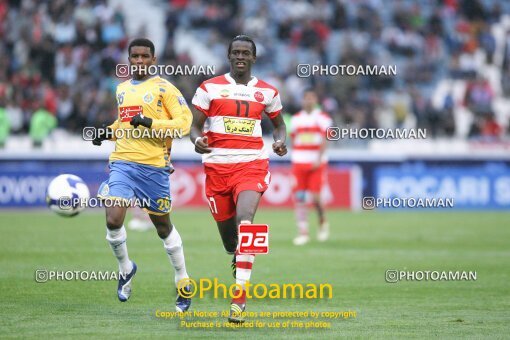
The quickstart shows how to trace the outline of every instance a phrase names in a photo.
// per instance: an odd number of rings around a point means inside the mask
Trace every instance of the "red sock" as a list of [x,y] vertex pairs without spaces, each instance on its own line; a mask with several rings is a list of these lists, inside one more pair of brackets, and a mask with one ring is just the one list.
[[234,298],[232,299],[232,303],[234,303],[241,304],[246,303],[246,292],[243,290],[241,295],[240,296],[238,295],[240,294],[239,290],[236,290],[234,296],[239,296],[240,297]]

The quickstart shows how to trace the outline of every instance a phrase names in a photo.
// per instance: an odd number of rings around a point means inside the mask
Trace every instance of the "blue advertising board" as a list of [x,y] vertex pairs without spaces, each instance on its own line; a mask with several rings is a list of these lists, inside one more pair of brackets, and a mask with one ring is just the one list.
[[[505,161],[479,161],[475,162],[465,161],[447,162],[430,160],[422,161],[416,160],[411,162],[351,162],[361,167],[364,185],[363,196],[373,196],[381,198],[410,198],[419,199],[434,198],[453,199],[455,209],[510,209],[510,163]],[[45,206],[46,189],[50,181],[59,174],[69,173],[81,177],[89,187],[91,195],[95,195],[100,183],[108,177],[108,160],[0,160],[0,208],[27,207],[40,207]]]
[[419,163],[378,166],[374,171],[374,196],[381,198],[405,198],[424,199],[431,198],[454,199],[454,208],[465,209],[510,209],[510,167],[504,163],[490,162],[478,165],[464,166],[441,165],[418,162]]
[[61,174],[73,174],[79,176],[86,182],[90,189],[91,195],[95,195],[100,183],[108,178],[108,161],[6,161],[0,163],[0,207],[30,207],[45,206],[46,189],[53,178]]

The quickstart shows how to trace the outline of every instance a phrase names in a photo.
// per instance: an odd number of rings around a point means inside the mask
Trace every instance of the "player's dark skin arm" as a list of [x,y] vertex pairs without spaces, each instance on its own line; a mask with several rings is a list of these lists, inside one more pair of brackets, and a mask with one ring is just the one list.
[[273,138],[275,142],[272,146],[273,151],[279,156],[283,156],[287,153],[286,140],[287,133],[286,129],[286,125],[282,117],[279,113],[277,116],[271,119],[271,121],[274,127]]
[[168,163],[167,165],[169,169],[168,171],[170,175],[174,173],[175,171],[175,169],[172,163],[170,158],[171,152],[171,146],[167,148],[167,150],[169,157]]
[[[202,154],[212,152],[208,145],[207,137],[202,137],[202,132],[204,124],[207,118],[204,113],[200,111],[193,107],[191,108],[193,115],[193,120],[190,131],[190,138],[191,142],[195,145],[195,152]],[[200,136],[201,138],[197,140]]]

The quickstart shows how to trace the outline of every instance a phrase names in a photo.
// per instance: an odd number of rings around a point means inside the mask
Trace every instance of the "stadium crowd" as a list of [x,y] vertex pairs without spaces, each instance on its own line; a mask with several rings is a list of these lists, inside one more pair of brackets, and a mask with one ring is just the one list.
[[[500,138],[508,135],[509,123],[494,108],[494,99],[510,95],[510,33],[505,32],[502,63],[495,65],[497,42],[492,29],[510,9],[503,1],[458,0],[433,1],[333,0],[275,0],[269,1],[229,0],[171,0],[160,4],[166,12],[166,42],[159,58],[159,64],[194,64],[187,53],[177,54],[174,48],[176,32],[180,29],[195,33],[198,43],[205,44],[210,52],[225,60],[226,46],[232,37],[242,32],[252,36],[258,44],[256,73],[280,89],[285,111],[290,114],[298,112],[303,91],[311,85],[320,96],[323,108],[329,112],[338,126],[347,124],[352,127],[420,127],[429,129],[432,136],[456,136],[454,109],[460,105],[471,112],[474,118],[466,138]],[[0,146],[10,133],[31,135],[35,145],[39,145],[50,130],[57,126],[79,134],[84,126],[98,126],[116,117],[115,87],[120,81],[115,75],[115,64],[126,62],[126,48],[130,38],[126,33],[126,21],[121,8],[114,8],[105,0],[64,1],[0,0],[0,50],[4,56],[0,61]],[[296,73],[296,65],[301,63],[316,64],[397,65],[398,76],[315,76],[300,79]],[[466,85],[461,101],[447,91],[437,104],[432,99],[439,83],[445,79],[460,80]],[[202,77],[169,77],[189,101]],[[500,76],[495,90],[494,79],[487,79],[480,65],[496,67]],[[225,64],[217,73],[226,72],[229,66]],[[482,63],[477,59],[482,54]]]

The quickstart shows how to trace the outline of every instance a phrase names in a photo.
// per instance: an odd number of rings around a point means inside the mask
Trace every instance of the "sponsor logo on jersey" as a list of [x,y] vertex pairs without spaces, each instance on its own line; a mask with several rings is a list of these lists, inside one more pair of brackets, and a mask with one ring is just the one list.
[[144,95],[143,100],[145,103],[150,104],[154,99],[154,97],[152,93],[150,92],[148,92]]
[[299,144],[312,144],[320,142],[320,134],[318,139],[317,137],[317,133],[303,132],[298,134],[296,139]]
[[178,99],[178,103],[179,101],[180,105],[185,106],[187,106],[187,103],[184,97],[183,96],[179,96],[177,97]]
[[122,105],[122,104],[124,100],[124,98],[125,92],[123,91],[119,93],[118,92],[117,97],[118,105]]
[[255,120],[251,119],[236,118],[228,117],[223,117],[225,132],[227,133],[243,135],[252,135],[254,130],[255,124]]
[[121,122],[129,122],[135,115],[143,113],[143,108],[140,104],[139,106],[129,106],[119,107],[119,114]]
[[255,101],[256,99],[258,102],[262,102],[264,100],[264,96],[262,92],[258,91],[257,90],[254,94]]
[[99,194],[104,197],[108,196],[109,192],[109,185],[107,184],[103,184],[105,185],[101,188],[101,192]]
[[230,96],[228,95],[230,94],[228,89],[224,89],[220,91],[220,96],[225,98],[226,97]]
[[248,93],[234,93],[234,97],[250,97],[250,94]]

